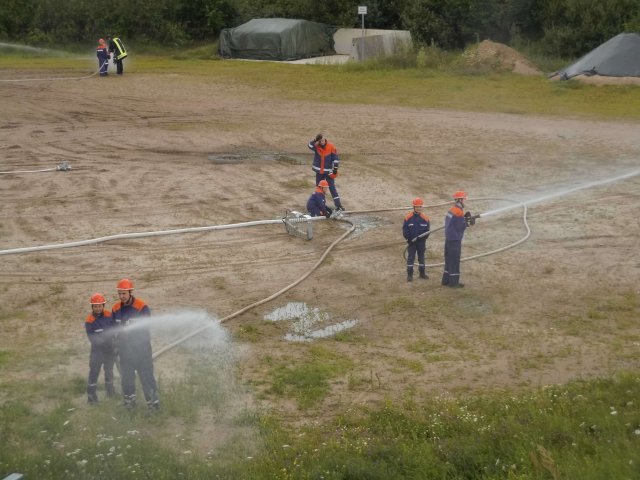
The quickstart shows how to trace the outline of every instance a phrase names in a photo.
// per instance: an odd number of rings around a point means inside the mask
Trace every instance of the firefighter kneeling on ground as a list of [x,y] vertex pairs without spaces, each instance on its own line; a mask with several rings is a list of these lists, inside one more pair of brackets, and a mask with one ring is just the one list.
[[131,295],[135,285],[128,279],[122,279],[117,285],[117,291],[120,301],[114,305],[112,312],[113,320],[117,327],[117,345],[120,362],[120,370],[124,404],[129,410],[136,406],[136,389],[135,385],[136,371],[140,380],[148,407],[157,410],[160,406],[157,394],[157,386],[154,371],[152,352],[150,326],[145,321],[151,314],[150,308],[140,299]]
[[325,180],[321,180],[318,184],[313,194],[309,198],[307,204],[307,210],[312,217],[316,217],[321,215],[329,218],[334,210],[326,205],[326,195],[329,188],[329,183]]
[[426,241],[429,235],[430,227],[430,223],[429,218],[421,211],[424,206],[424,202],[422,198],[415,198],[412,203],[413,207],[413,211],[407,214],[404,219],[403,228],[403,235],[408,244],[407,261],[407,281],[411,282],[413,278],[414,264],[416,253],[418,257],[419,275],[420,279],[429,279],[425,269],[426,267],[425,261]]
[[101,294],[96,293],[91,296],[90,301],[92,312],[85,321],[85,327],[87,335],[91,345],[87,391],[89,405],[98,403],[97,388],[97,381],[102,367],[104,369],[105,392],[108,397],[112,397],[116,394],[113,382],[114,378],[115,349],[114,348],[114,324],[110,310],[105,311],[106,298]]

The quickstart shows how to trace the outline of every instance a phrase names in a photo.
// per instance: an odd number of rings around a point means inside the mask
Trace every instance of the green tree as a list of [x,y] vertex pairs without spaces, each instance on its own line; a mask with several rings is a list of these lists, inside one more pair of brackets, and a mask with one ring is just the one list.
[[405,26],[410,30],[414,42],[419,45],[435,45],[443,49],[461,48],[474,37],[469,27],[471,12],[471,0],[413,0],[402,13],[402,18]]

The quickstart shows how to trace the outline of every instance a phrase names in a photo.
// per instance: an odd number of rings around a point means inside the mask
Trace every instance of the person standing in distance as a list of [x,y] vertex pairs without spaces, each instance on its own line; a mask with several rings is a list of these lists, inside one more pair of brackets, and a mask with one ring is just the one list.
[[471,216],[470,212],[465,213],[464,211],[467,194],[463,191],[456,191],[453,196],[455,202],[454,206],[450,209],[445,217],[445,239],[444,252],[445,264],[442,279],[442,285],[454,288],[461,288],[465,285],[460,282],[460,271],[461,249],[462,240],[466,229],[471,223]]
[[308,148],[314,153],[312,168],[316,175],[316,179],[315,184],[318,185],[322,179],[327,181],[336,210],[344,210],[335,184],[335,180],[338,176],[339,160],[336,147],[320,134],[317,134],[315,138],[311,139],[308,144]]
[[321,180],[313,193],[309,198],[307,204],[307,209],[311,217],[324,216],[329,218],[334,211],[326,205],[326,196],[329,185],[326,180]]
[[113,55],[113,62],[116,66],[117,74],[119,75],[123,75],[123,61],[128,55],[124,46],[120,38],[117,37],[113,38],[110,36],[106,37],[108,44],[108,50],[111,55]]
[[120,370],[124,404],[129,410],[136,406],[136,392],[135,381],[137,372],[148,407],[157,410],[160,406],[158,395],[153,363],[150,327],[147,321],[151,314],[150,308],[140,299],[131,295],[135,285],[128,279],[121,279],[117,285],[117,292],[120,301],[113,306],[112,311],[113,320],[117,328],[117,345],[120,362]]
[[88,404],[98,404],[97,387],[98,378],[102,367],[104,370],[105,391],[108,398],[115,396],[114,379],[114,368],[115,358],[113,330],[114,324],[111,312],[105,309],[106,299],[102,294],[96,293],[90,297],[92,313],[85,319],[85,330],[91,345],[89,365],[89,372],[87,388]]
[[425,201],[421,198],[415,198],[412,203],[413,207],[413,211],[407,214],[404,219],[403,228],[403,235],[408,244],[407,261],[407,281],[411,282],[413,278],[414,264],[416,253],[418,257],[419,277],[422,279],[427,279],[425,259],[426,241],[429,235],[430,227],[430,223],[429,219],[422,211]]
[[108,76],[108,64],[109,56],[108,47],[104,39],[100,38],[98,41],[98,44],[96,48],[96,53],[98,61],[99,69],[99,76]]

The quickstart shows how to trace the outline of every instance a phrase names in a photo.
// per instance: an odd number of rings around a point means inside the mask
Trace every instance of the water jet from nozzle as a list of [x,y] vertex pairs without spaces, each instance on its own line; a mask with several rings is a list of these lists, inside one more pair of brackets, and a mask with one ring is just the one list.
[[577,191],[600,186],[628,179],[638,175],[640,175],[640,170],[636,170],[625,174],[603,180],[589,182],[578,186],[525,201],[515,204],[485,212],[478,215],[482,218],[485,218],[489,216],[500,214],[507,211],[524,206],[549,200],[568,195]]

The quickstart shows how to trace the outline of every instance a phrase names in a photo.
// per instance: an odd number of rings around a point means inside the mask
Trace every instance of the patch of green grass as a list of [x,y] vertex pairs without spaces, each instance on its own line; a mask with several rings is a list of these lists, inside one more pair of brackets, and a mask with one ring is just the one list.
[[411,311],[416,309],[416,304],[414,299],[409,297],[403,296],[399,296],[388,300],[382,305],[381,309],[381,313],[386,315],[397,312]]
[[261,338],[261,334],[259,328],[253,325],[245,325],[239,326],[236,336],[239,340],[254,343],[258,342]]
[[[453,71],[412,67],[391,69],[385,68],[362,70],[351,66],[309,65],[295,65],[272,62],[212,61],[191,57],[178,60],[166,57],[138,55],[136,59],[135,74],[174,73],[205,77],[212,83],[234,84],[254,89],[258,87],[263,94],[293,100],[316,101],[320,103],[393,105],[415,108],[432,108],[469,111],[514,112],[518,114],[630,120],[640,120],[640,89],[635,86],[599,86],[570,82],[550,81],[543,76],[522,76],[510,73],[491,73],[472,75],[461,75]],[[57,58],[19,58],[3,55],[0,59],[0,69],[36,69],[64,71],[82,68],[68,60]]]
[[301,409],[306,409],[315,405],[323,399],[330,391],[330,381],[345,374],[353,365],[350,359],[331,350],[318,346],[310,347],[307,357],[294,363],[276,364],[272,370],[273,383],[270,389],[271,393],[282,396],[286,395],[294,398]]
[[[6,401],[0,405],[0,433],[4,441],[0,454],[0,468],[4,471],[18,471],[30,478],[159,478],[223,479],[242,478],[261,479],[284,478],[466,478],[481,479],[518,478],[522,479],[571,478],[594,480],[605,478],[637,478],[640,471],[640,452],[636,446],[640,435],[640,378],[634,373],[537,389],[518,394],[506,391],[457,398],[432,396],[417,401],[414,393],[397,403],[390,401],[379,407],[351,406],[331,419],[311,426],[290,427],[273,416],[244,409],[236,418],[236,424],[256,430],[256,444],[235,441],[218,456],[195,450],[186,428],[183,434],[180,422],[193,423],[182,415],[185,404],[209,402],[189,386],[189,396],[179,392],[185,384],[166,390],[164,399],[175,404],[156,416],[130,415],[116,402],[103,402],[100,408],[76,407],[62,396],[56,406],[37,412],[22,400]],[[329,352],[314,348],[308,361],[344,363]],[[209,371],[202,370],[190,382],[205,383]]]
[[281,187],[291,190],[309,190],[313,187],[313,183],[306,178],[302,179],[292,178],[280,183]]
[[419,374],[424,373],[425,369],[423,363],[417,360],[410,359],[401,357],[393,357],[393,362],[397,365],[403,370],[408,370],[414,373],[418,373]]

